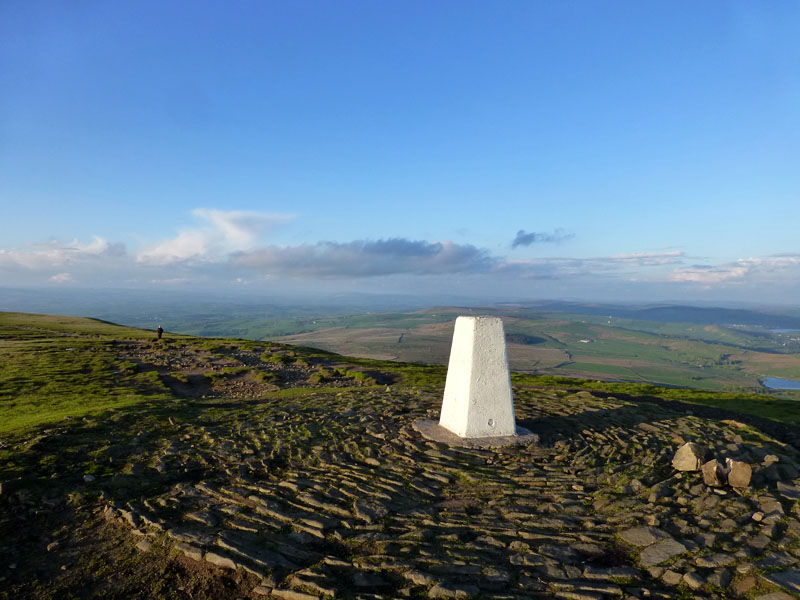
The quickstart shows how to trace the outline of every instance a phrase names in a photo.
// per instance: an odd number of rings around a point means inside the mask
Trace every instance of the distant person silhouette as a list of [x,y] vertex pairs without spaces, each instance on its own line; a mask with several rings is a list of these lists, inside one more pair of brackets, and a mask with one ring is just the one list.
[[161,339],[162,337],[163,331],[164,331],[161,325],[158,325],[157,329],[156,330],[158,339]]

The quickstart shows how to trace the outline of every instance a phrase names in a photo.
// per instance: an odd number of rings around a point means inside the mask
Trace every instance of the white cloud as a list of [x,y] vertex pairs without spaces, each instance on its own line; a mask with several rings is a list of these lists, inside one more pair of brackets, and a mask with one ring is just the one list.
[[43,244],[37,244],[21,249],[16,248],[6,249],[0,249],[0,266],[14,266],[34,270],[45,270],[67,266],[101,262],[105,259],[116,259],[123,258],[126,254],[124,244],[112,243],[96,235],[90,243],[82,244],[76,240],[66,244],[56,241]]
[[719,265],[693,265],[673,270],[671,280],[675,282],[689,282],[707,285],[725,283],[743,283],[759,281],[769,278],[779,273],[784,273],[788,270],[800,268],[800,255],[792,254],[782,254],[758,258],[739,259],[736,261]]
[[395,238],[375,241],[359,240],[347,243],[325,242],[284,247],[280,246],[267,246],[236,254],[232,259],[233,265],[253,269],[265,275],[281,275],[300,278],[355,278],[403,274],[432,274],[488,272],[497,262],[487,251],[468,244],[456,244],[450,241],[432,242]]
[[623,265],[640,267],[647,266],[658,266],[675,264],[682,262],[685,256],[683,252],[677,251],[672,252],[652,253],[643,253],[645,252],[614,255],[607,258],[593,259],[599,261],[606,261]]
[[179,230],[176,235],[129,253],[123,245],[95,235],[90,241],[50,242],[13,248],[0,248],[0,285],[80,284],[101,287],[159,287],[207,289],[223,286],[239,289],[259,289],[277,285],[346,290],[362,285],[367,289],[395,285],[397,289],[422,291],[460,286],[461,292],[522,294],[526,290],[558,290],[562,293],[590,293],[646,294],[648,289],[665,296],[687,292],[730,294],[734,288],[741,297],[760,297],[765,290],[780,299],[795,293],[800,281],[800,254],[790,253],[706,264],[690,264],[690,256],[675,248],[587,257],[547,257],[516,261],[470,244],[396,238],[342,242],[323,241],[287,246],[265,243],[268,232],[293,217],[252,211],[226,211],[204,208],[191,211],[196,223]]
[[631,253],[602,257],[571,258],[567,257],[552,257],[523,260],[510,260],[500,263],[496,271],[527,279],[556,279],[580,277],[609,276],[615,276],[621,274],[628,274],[632,270],[660,267],[682,263],[685,258],[684,252],[673,251],[658,253]]
[[243,251],[252,247],[264,233],[294,217],[290,215],[264,213],[253,211],[223,211],[214,209],[200,208],[192,211],[192,215],[202,223],[198,226],[188,227],[181,230],[176,237],[153,244],[137,254],[137,262],[153,265],[168,265],[180,262],[217,262],[225,260],[231,252]]

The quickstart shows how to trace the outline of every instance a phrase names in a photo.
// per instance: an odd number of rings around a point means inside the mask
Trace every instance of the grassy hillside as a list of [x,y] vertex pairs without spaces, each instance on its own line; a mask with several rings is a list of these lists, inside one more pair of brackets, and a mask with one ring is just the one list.
[[[159,342],[153,332],[85,318],[0,312],[0,435],[29,430],[60,422],[128,410],[178,410],[232,394],[257,398],[301,394],[322,389],[338,390],[367,385],[428,389],[442,389],[452,330],[452,318],[463,308],[388,316],[368,315],[351,323],[383,327],[339,328],[317,332],[324,346],[355,348],[365,355],[392,354],[393,362],[361,357],[346,357],[317,348],[285,345],[273,342],[192,337],[168,333]],[[729,347],[686,340],[667,340],[653,334],[567,320],[507,318],[507,328],[512,367],[539,367],[545,374],[514,373],[514,384],[578,389],[651,396],[732,409],[785,422],[800,424],[798,392],[765,393],[762,388],[757,395],[735,391],[712,394],[711,390],[659,387],[651,382],[692,383],[691,374],[701,372],[706,388],[739,387],[755,379],[755,372],[780,376],[800,376],[796,355],[766,354],[748,350],[726,353]],[[632,381],[619,383],[575,377],[599,375]],[[430,358],[429,365],[412,362],[421,358]],[[293,336],[296,341],[311,342],[303,336]]]

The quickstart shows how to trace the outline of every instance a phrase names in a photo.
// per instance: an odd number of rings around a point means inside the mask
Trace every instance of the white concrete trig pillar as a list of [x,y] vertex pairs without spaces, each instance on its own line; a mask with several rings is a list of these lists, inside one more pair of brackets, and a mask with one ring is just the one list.
[[517,435],[504,331],[502,321],[499,317],[473,317],[461,316],[456,319],[439,425],[460,437],[475,438],[502,436],[512,436]]

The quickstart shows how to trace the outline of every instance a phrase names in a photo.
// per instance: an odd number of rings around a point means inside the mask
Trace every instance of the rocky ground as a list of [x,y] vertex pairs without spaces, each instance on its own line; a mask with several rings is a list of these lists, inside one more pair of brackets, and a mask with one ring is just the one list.
[[[0,513],[6,538],[0,541],[0,597],[46,597],[23,581],[38,559],[77,546],[65,526],[45,539],[9,538],[66,504],[100,530],[108,526],[128,553],[119,568],[134,568],[134,561],[174,560],[180,566],[152,572],[174,583],[165,597],[224,597],[274,597],[286,600],[424,598],[754,598],[778,600],[800,591],[800,460],[795,449],[751,426],[676,404],[668,406],[598,394],[516,385],[514,392],[518,423],[539,435],[539,443],[503,449],[465,449],[428,441],[413,429],[415,420],[437,418],[442,390],[388,385],[362,385],[328,359],[263,360],[263,348],[214,351],[130,344],[119,347],[120,356],[156,373],[176,394],[200,400],[194,413],[161,413],[158,428],[130,428],[136,415],[121,414],[52,431],[22,444],[26,453],[58,453],[67,442],[101,431],[106,438],[91,453],[92,462],[106,466],[69,488],[26,488],[24,481],[5,482],[0,491]],[[701,471],[676,471],[671,461],[683,443],[696,442],[721,461],[730,458],[752,466],[752,480],[744,487],[708,486]],[[195,569],[226,579],[226,589],[190,584],[185,574]],[[202,374],[245,366],[248,370],[210,378]],[[70,589],[73,597],[103,597],[96,580],[87,596]],[[308,381],[323,368],[326,381]],[[36,577],[64,577],[57,569]],[[237,377],[253,387],[237,390]],[[263,370],[276,376],[258,379]],[[372,372],[370,384],[382,377]]]

